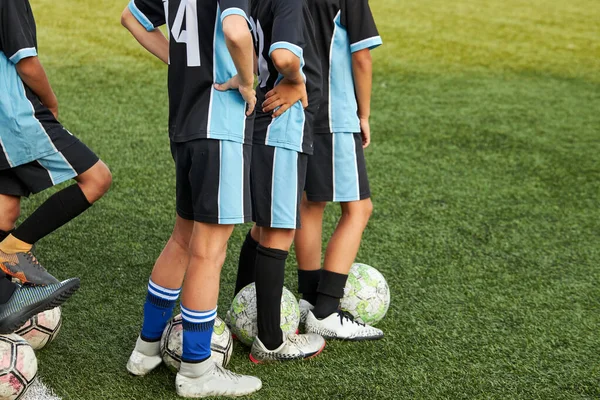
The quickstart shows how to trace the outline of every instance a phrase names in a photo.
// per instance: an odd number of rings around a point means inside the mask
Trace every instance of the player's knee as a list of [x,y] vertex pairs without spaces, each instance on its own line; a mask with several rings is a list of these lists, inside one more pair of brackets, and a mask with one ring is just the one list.
[[11,201],[4,207],[3,212],[3,222],[9,230],[13,228],[17,221],[20,216],[21,212],[20,201]]
[[323,212],[327,206],[327,202],[321,202],[309,201],[307,200],[303,202],[303,206],[305,207],[307,211],[312,212],[316,211],[319,212]]
[[295,236],[295,229],[284,229],[266,228],[262,228],[260,243],[263,247],[289,251],[289,247],[290,248]]
[[344,217],[352,219],[366,226],[372,215],[373,211],[373,204],[370,199],[366,199],[358,202],[347,203],[342,206],[342,212]]
[[105,194],[110,188],[112,184],[112,174],[110,170],[104,163],[100,161],[100,167],[97,172],[96,182],[97,188],[99,193]]
[[190,247],[191,255],[197,264],[213,267],[221,267],[224,262],[226,257],[227,247],[225,246],[221,248],[215,247],[195,246],[193,243]]
[[78,180],[87,199],[91,203],[93,203],[100,199],[110,188],[112,184],[112,175],[109,169],[102,161],[97,161],[99,162],[89,170],[80,176]]

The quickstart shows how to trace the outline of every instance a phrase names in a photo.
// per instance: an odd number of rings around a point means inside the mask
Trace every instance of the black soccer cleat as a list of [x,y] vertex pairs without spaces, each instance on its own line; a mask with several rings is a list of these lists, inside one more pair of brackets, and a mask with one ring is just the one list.
[[4,304],[0,304],[0,334],[6,334],[11,333],[20,327],[32,317],[41,312],[60,306],[74,294],[80,288],[80,280],[77,278],[72,278],[59,283],[43,286],[23,286],[19,285],[8,301]]

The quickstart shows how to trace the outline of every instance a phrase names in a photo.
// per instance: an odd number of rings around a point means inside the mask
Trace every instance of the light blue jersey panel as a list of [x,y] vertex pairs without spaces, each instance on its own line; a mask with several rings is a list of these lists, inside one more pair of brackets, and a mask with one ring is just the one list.
[[57,152],[56,148],[38,120],[35,118],[33,106],[26,96],[24,85],[17,72],[15,65],[8,59],[4,53],[0,51],[0,140],[10,167],[15,167]]
[[38,161],[48,172],[52,181],[53,185],[57,185],[61,183],[76,177],[78,175],[74,168],[71,166],[62,154],[63,153],[58,152],[51,155],[38,160]]
[[329,104],[330,126],[331,132],[360,132],[360,125],[357,113],[358,106],[355,94],[351,52],[349,38],[346,30],[341,23],[341,12],[337,14],[334,21],[335,25],[331,46],[330,56],[329,97]]
[[[268,127],[265,144],[276,147],[280,147],[300,152],[303,152],[303,142],[306,117],[301,101],[298,101],[282,115],[274,119]],[[306,82],[306,77],[303,70],[305,63],[303,53],[303,49],[296,45],[286,42],[277,42],[272,44],[269,50],[269,56],[275,49],[287,49],[296,55],[300,60],[300,71]],[[283,75],[279,74],[275,86],[283,79]]]
[[219,224],[233,224],[244,223],[244,155],[243,144],[230,141],[220,141],[220,166],[219,189],[218,199],[219,215]]
[[[230,140],[240,142],[244,142],[246,115],[246,103],[238,90],[231,90],[224,92],[218,91],[212,88],[208,122],[208,137],[213,139]],[[221,15],[220,7],[218,5],[215,27],[213,70],[214,82],[219,83],[225,83],[237,74],[237,70],[228,50],[223,32],[222,19],[229,15],[238,13],[229,11],[227,15]]]
[[299,153],[295,151],[282,148],[275,148],[274,154],[272,192],[272,204],[271,227],[275,228],[290,229],[296,229],[297,223],[298,191],[298,159]]

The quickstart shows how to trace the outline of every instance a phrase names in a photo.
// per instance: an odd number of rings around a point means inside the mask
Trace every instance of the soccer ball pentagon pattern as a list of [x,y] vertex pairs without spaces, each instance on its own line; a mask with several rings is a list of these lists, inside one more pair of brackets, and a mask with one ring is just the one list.
[[374,325],[384,318],[389,308],[390,302],[390,291],[387,282],[381,273],[374,268],[368,265],[359,263],[354,263],[351,268],[346,286],[344,291],[345,293],[340,305],[342,309],[353,315],[356,321],[370,325]]
[[34,351],[28,343],[22,338],[15,334],[8,335],[0,335],[0,399],[5,400],[14,400],[19,399],[27,390],[36,377],[37,371],[37,360]]
[[[251,346],[257,334],[257,317],[256,294],[255,284],[251,283],[240,291],[233,300],[230,311],[229,318],[230,328],[240,341],[246,345]],[[283,293],[281,303],[281,329],[285,335],[296,333],[298,329],[300,318],[300,314],[298,302],[294,296],[287,288],[283,288]]]
[[60,307],[56,307],[56,308],[39,313],[33,317],[15,332],[18,335],[25,339],[31,346],[35,350],[39,350],[43,348],[48,344],[53,341],[58,334],[62,325],[62,315]]
[[[182,316],[179,314],[169,322],[162,335],[160,347],[163,360],[166,365],[178,371],[180,366],[183,349],[183,333]],[[230,330],[218,316],[215,321],[213,334],[211,341],[212,358],[225,368],[228,364],[233,351],[233,342]]]

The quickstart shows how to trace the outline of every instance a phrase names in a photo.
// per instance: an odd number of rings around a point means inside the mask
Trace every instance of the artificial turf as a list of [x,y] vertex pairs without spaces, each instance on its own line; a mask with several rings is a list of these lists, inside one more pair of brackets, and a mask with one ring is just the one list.
[[[263,378],[264,388],[253,399],[577,399],[600,397],[600,281],[600,3],[596,0],[420,0],[370,0],[385,43],[374,52],[375,76],[372,123],[373,143],[367,154],[375,208],[358,260],[376,266],[388,279],[393,301],[386,319],[379,326],[387,333],[383,341],[367,343],[330,342],[322,356],[310,361],[256,367],[248,361],[247,350],[237,342],[231,369]],[[130,377],[124,367],[140,327],[145,290],[151,267],[170,234],[174,217],[174,174],[167,134],[166,68],[146,54],[118,22],[126,2],[79,0],[60,1],[31,0],[37,20],[41,59],[58,94],[62,121],[106,161],[115,176],[111,192],[82,217],[40,242],[37,252],[44,264],[58,277],[81,276],[83,289],[63,308],[64,326],[58,340],[39,354],[40,375],[64,399],[175,399],[174,374],[163,368],[142,379]],[[247,227],[238,227],[233,235],[223,275],[219,314],[224,314],[232,294],[238,252]],[[296,291],[295,262],[291,257],[286,276],[286,287]],[[23,202],[24,215],[41,203],[52,191]],[[326,232],[331,232],[339,212],[333,205],[326,216]]]

